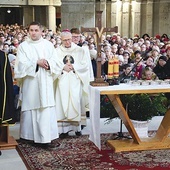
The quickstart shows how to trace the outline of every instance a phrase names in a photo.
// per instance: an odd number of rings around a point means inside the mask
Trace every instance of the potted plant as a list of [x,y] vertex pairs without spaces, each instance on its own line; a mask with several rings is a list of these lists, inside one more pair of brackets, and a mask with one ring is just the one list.
[[[122,103],[128,114],[128,115],[132,122],[140,138],[141,137],[147,137],[148,135],[148,122],[155,116],[159,116],[164,115],[167,109],[167,99],[164,94],[153,94],[155,95],[149,94],[129,94],[127,95],[122,95],[120,96]],[[110,117],[105,121],[108,123],[110,123],[114,117],[119,117],[116,111],[112,105],[108,97],[106,95],[101,98],[101,116],[104,115],[108,117]]]
[[163,95],[165,94],[157,94],[153,95],[149,94],[133,94],[131,95],[122,95],[121,98],[123,104],[126,109],[129,116],[140,138],[141,137],[148,137],[148,122],[155,116],[164,115],[167,109],[167,98]]
[[131,95],[122,95],[121,98],[123,104],[126,109],[127,107],[127,112],[129,116],[130,119],[134,120],[143,121],[147,121],[152,119],[152,117],[160,115],[162,115],[166,112],[167,108],[167,100],[164,94],[157,94],[153,95],[147,94],[133,94]]
[[107,96],[108,95],[101,95],[100,106],[100,117],[103,118],[110,118],[106,120],[108,121],[107,122],[108,124],[109,120],[110,119],[110,121],[114,118],[119,117],[115,109],[110,100]]

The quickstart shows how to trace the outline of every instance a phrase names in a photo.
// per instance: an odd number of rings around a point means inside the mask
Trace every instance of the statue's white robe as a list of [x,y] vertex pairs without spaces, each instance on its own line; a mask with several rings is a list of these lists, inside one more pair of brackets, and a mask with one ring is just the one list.
[[[81,114],[86,112],[86,108],[88,105],[88,95],[89,75],[89,66],[88,59],[87,57],[84,49],[80,47],[73,43],[72,43],[70,48],[65,48],[61,45],[60,47],[56,49],[57,53],[58,60],[57,67],[58,72],[57,79],[55,83],[56,89],[55,98],[56,96],[56,100],[57,120],[62,123],[59,123],[59,133],[65,133],[69,131],[70,130],[78,131],[82,130],[80,128]],[[74,66],[74,71],[67,72],[63,70],[64,65],[63,60],[66,55],[70,55],[73,57],[74,61],[73,68]]]
[[[30,140],[34,140],[34,142],[41,143],[48,143],[52,140],[58,137],[58,128],[56,119],[55,106],[54,91],[53,84],[56,72],[56,51],[52,43],[42,38],[37,41],[33,41],[29,39],[23,42],[19,47],[17,53],[16,61],[14,70],[15,78],[17,80],[20,87],[21,112],[21,119],[20,124],[21,130],[20,137],[26,139]],[[39,66],[37,73],[36,70],[37,64],[37,60],[44,58],[48,61],[51,70],[46,70]]]

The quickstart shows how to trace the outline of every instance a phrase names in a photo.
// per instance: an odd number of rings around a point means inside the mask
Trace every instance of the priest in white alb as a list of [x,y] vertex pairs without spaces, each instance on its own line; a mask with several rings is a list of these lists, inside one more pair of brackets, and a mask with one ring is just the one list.
[[29,27],[29,38],[19,45],[15,64],[14,73],[20,87],[21,112],[20,127],[20,138],[26,140],[33,141],[36,145],[47,148],[55,148],[52,142],[59,137],[58,132],[58,128],[56,119],[55,103],[53,82],[55,77],[56,69],[56,52],[54,47],[52,43],[47,40],[42,38],[42,33],[43,27],[37,22],[32,22]]
[[89,69],[88,60],[84,49],[72,42],[72,35],[69,30],[64,30],[61,34],[62,45],[56,49],[58,62],[57,63],[57,80],[55,81],[56,91],[55,95],[56,105],[56,111],[59,129],[60,137],[66,137],[70,131],[74,131],[77,136],[81,135],[81,116],[82,112],[86,113],[86,107],[88,107],[88,86],[90,81],[89,78]]

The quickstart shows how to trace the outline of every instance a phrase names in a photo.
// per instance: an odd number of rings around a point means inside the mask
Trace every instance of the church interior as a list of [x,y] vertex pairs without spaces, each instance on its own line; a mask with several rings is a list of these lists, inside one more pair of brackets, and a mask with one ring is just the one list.
[[[114,54],[114,48],[117,48],[119,55],[119,63],[126,63],[130,60],[124,57],[131,56],[135,64],[131,67],[134,72],[133,80],[137,80],[140,73],[134,71],[142,60],[145,60],[145,66],[152,67],[148,60],[155,57],[152,62],[155,68],[160,59],[168,63],[170,56],[170,16],[169,12],[170,8],[170,0],[74,0],[76,1],[68,0],[11,0],[9,1],[1,0],[0,5],[0,42],[4,37],[9,32],[17,34],[16,39],[20,40],[18,35],[22,32],[26,38],[28,32],[24,32],[32,21],[38,21],[45,27],[44,37],[55,43],[55,48],[58,48],[60,40],[60,33],[64,30],[74,28],[80,29],[82,38],[88,38],[83,43],[89,47],[91,57],[96,63],[105,62],[108,54],[118,55],[117,51]],[[86,118],[86,125],[82,130],[82,135],[89,135],[93,144],[100,148],[100,144],[93,139],[101,134],[120,134],[129,132],[135,142],[135,146],[130,142],[129,148],[120,146],[128,143],[119,143],[118,145],[109,140],[109,146],[117,151],[130,151],[132,145],[132,151],[145,149],[145,147],[154,149],[160,143],[160,149],[169,149],[169,139],[165,139],[169,134],[169,123],[164,119],[169,119],[169,111],[162,115],[160,112],[149,121],[148,131],[158,131],[155,138],[150,140],[146,139],[143,141],[139,138],[126,115],[127,110],[122,106],[119,99],[119,95],[128,94],[129,89],[133,94],[147,93],[169,93],[170,72],[166,78],[159,77],[155,82],[148,78],[150,84],[146,84],[143,80],[147,80],[146,75],[138,81],[132,82],[124,78],[126,77],[121,78],[125,84],[131,83],[128,89],[119,89],[119,82],[116,82],[120,73],[116,74],[121,69],[121,74],[126,69],[120,65],[115,72],[115,67],[110,69],[109,61],[113,61],[108,59],[106,69],[99,69],[94,71],[95,79],[91,84],[92,86],[99,86],[98,89],[101,95],[108,95],[107,101],[104,105],[108,103],[117,107],[118,116],[114,117],[112,121],[107,121],[110,113],[109,108],[103,110],[105,115],[100,115],[103,113],[98,113],[99,117],[92,118],[88,115]],[[15,125],[10,126],[5,131],[14,141],[14,146],[4,147],[4,143],[1,145],[4,138],[0,131],[0,169],[5,170],[25,170],[28,168],[16,150],[17,144],[16,142],[19,138],[20,127],[19,116],[18,121]],[[98,109],[92,101],[91,107],[93,107],[91,113],[97,114]],[[142,57],[143,53],[142,46],[149,51],[146,57]],[[17,47],[12,49],[13,54],[17,55]],[[156,81],[156,88],[151,89]],[[95,124],[96,118],[100,126]],[[91,131],[92,123],[94,123],[93,131]],[[170,103],[166,102],[168,110]],[[136,147],[136,143],[140,145],[142,147]],[[96,60],[100,54],[99,62]],[[109,75],[114,74],[109,80]],[[147,41],[151,45],[147,47]],[[108,89],[101,86],[108,86]],[[144,144],[149,141],[151,144]],[[97,45],[91,47],[90,44]],[[117,95],[115,89],[119,91]],[[96,92],[92,99],[96,97]],[[167,164],[168,168],[170,168],[170,164]],[[115,47],[114,44],[120,44]],[[138,61],[135,57],[140,58]],[[146,86],[151,85],[148,89]],[[123,123],[119,120],[123,119]],[[166,141],[164,145],[162,141]],[[8,31],[9,27],[12,30]],[[94,42],[90,43],[91,39]],[[121,139],[122,136],[117,136]],[[116,145],[115,149],[113,145]],[[8,40],[6,36],[6,41]]]

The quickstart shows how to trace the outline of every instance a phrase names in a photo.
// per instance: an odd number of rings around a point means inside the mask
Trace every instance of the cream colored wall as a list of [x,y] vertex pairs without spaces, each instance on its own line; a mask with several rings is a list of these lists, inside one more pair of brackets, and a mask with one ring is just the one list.
[[[120,34],[123,36],[134,37],[135,34],[142,35],[146,33],[147,33],[151,36],[156,36],[154,35],[158,34],[162,35],[164,33],[170,35],[170,1],[168,0],[121,0],[123,1],[117,0],[111,0],[111,11],[109,5],[107,5],[108,8],[106,16],[111,16],[111,20],[106,18],[108,24],[109,21],[109,25],[116,26],[114,25],[118,26]],[[110,4],[110,1],[106,3]]]
[[95,27],[95,11],[103,11],[102,16],[102,27],[111,27],[118,26],[120,34],[123,36],[133,37],[136,34],[142,35],[147,32],[150,36],[154,36],[157,34],[161,34],[165,33],[170,35],[170,1],[168,0],[113,0],[108,1],[106,0],[98,0],[100,1],[92,0],[32,0],[0,0],[0,7],[7,6],[21,6],[23,9],[23,26],[28,24],[35,19],[40,19],[41,22],[51,29],[55,30],[56,25],[55,21],[56,7],[61,7],[61,22],[62,28],[82,27]]
[[61,5],[61,1],[59,0],[28,0],[28,5],[43,5],[48,6],[49,5],[60,6]]
[[27,0],[0,0],[0,6],[4,6],[5,4],[5,6],[10,5],[27,5]]
[[34,17],[34,8],[29,6],[25,6],[27,7],[23,7],[23,17],[24,15],[23,20],[23,24],[24,26],[28,26],[30,22],[31,23],[35,18]]
[[81,26],[84,27],[94,27],[95,25],[95,16],[94,18],[95,8],[94,1],[90,0],[73,0],[75,1],[67,0],[62,0],[61,11],[61,23],[62,29],[66,29],[66,28],[70,29],[74,27],[80,28]]
[[61,6],[61,1],[59,0],[7,0],[1,0],[0,3],[0,7],[19,7],[23,8],[23,25],[27,26],[29,23],[35,20],[39,21],[42,24],[48,27],[49,29],[56,30],[56,8],[57,6]]
[[43,6],[41,5],[49,6],[47,5],[61,6],[61,0],[0,0],[0,5],[40,5]]

